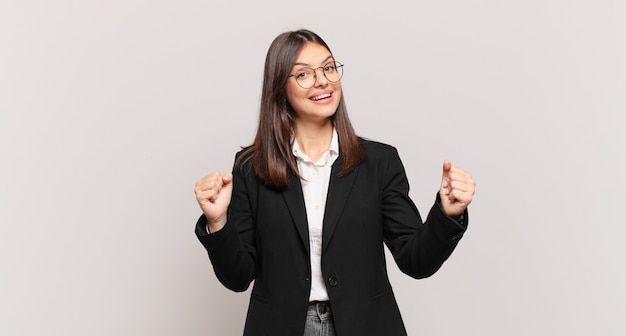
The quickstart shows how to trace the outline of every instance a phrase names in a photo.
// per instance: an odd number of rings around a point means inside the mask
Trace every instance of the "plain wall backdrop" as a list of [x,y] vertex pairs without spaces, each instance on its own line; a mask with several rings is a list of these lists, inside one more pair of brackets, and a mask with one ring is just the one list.
[[470,229],[445,266],[430,279],[414,280],[400,273],[390,258],[388,267],[409,335],[626,335],[626,247],[625,243],[626,139],[626,1],[530,0],[335,2],[253,1],[59,1],[5,0],[0,5],[0,335],[238,335],[242,332],[249,293],[232,293],[218,284],[206,254],[192,230],[200,211],[192,191],[195,181],[214,170],[230,171],[236,150],[252,141],[256,127],[265,52],[277,33],[307,27],[327,40],[336,58],[346,64],[343,88],[353,124],[360,135],[397,146],[410,179],[412,196],[424,216],[433,203],[444,158],[472,172],[479,185],[470,210]]

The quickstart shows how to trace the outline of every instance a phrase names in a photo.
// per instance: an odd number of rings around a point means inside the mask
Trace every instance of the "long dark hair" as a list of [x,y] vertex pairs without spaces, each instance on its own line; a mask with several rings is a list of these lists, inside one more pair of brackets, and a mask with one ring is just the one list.
[[[283,188],[287,187],[289,175],[300,177],[296,163],[292,153],[292,142],[295,126],[295,112],[287,100],[286,86],[289,75],[299,53],[307,42],[319,44],[330,51],[330,49],[320,36],[308,30],[297,30],[283,33],[276,37],[270,46],[266,56],[260,110],[259,122],[255,139],[253,144],[245,149],[236,162],[237,167],[252,159],[254,172],[267,187]],[[341,166],[338,174],[342,176],[348,174],[365,159],[365,152],[352,126],[348,116],[342,89],[342,95],[337,109],[331,120],[337,132],[341,159]]]

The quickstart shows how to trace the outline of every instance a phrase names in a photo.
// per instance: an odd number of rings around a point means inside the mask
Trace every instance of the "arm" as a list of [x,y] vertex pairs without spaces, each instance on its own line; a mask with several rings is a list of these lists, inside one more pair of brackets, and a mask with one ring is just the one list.
[[[196,192],[199,204],[203,210],[203,214],[197,222],[195,230],[196,235],[207,251],[218,280],[226,287],[234,291],[245,291],[256,275],[256,253],[254,237],[255,227],[249,200],[246,180],[241,171],[237,169],[233,172],[231,186],[231,194],[221,192],[228,186],[220,189],[218,199],[228,200],[227,209],[213,211],[210,205],[202,204],[202,197],[198,198],[199,193]],[[217,225],[211,225],[216,223],[211,221],[210,218],[217,219]],[[207,232],[207,226],[211,233]]]
[[[425,222],[423,222],[416,207],[408,195],[409,191],[409,185],[404,169],[396,150],[388,161],[388,165],[384,179],[382,207],[383,213],[383,226],[385,241],[400,269],[405,273],[415,278],[425,278],[435,273],[450,255],[466,230],[468,217],[466,207],[460,206],[448,198],[446,207],[454,204],[453,208],[456,212],[450,214],[445,211],[444,204],[440,195],[438,195],[435,203],[431,209]],[[444,189],[442,180],[442,189],[441,194],[452,191]],[[452,185],[451,180],[447,180],[447,189]],[[459,218],[463,217],[463,221],[459,221],[451,216]],[[463,199],[468,205],[471,199]],[[450,177],[446,173],[444,166],[444,177]]]

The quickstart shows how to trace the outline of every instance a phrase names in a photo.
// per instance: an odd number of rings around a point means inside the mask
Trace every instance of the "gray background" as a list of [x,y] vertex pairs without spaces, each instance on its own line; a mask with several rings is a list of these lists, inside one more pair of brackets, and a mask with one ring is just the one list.
[[238,335],[242,330],[249,295],[229,292],[217,282],[205,252],[192,232],[200,211],[192,194],[195,181],[212,170],[229,171],[237,148],[250,143],[255,131],[265,51],[274,37],[287,29],[310,28],[326,39],[338,59],[346,64],[343,86],[352,121],[359,134],[397,146],[407,169],[414,199],[424,215],[432,204],[440,178],[441,162],[447,158],[473,173],[478,184],[469,231],[451,258],[433,278],[417,281],[403,275],[390,263],[390,275],[410,335],[625,335],[626,263],[625,229],[626,173],[624,117],[626,110],[626,3],[621,0],[432,1],[336,2],[321,3],[285,1],[230,2],[218,1],[6,1],[0,7],[0,335]]

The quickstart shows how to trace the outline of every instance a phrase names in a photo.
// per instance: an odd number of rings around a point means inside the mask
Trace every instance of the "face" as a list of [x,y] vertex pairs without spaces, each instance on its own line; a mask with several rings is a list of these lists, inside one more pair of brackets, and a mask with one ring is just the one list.
[[[289,77],[286,88],[288,101],[296,113],[296,120],[300,122],[325,122],[336,112],[341,96],[341,81],[331,82],[324,76],[322,68],[315,70],[315,82],[311,88],[307,89],[302,88],[298,83],[295,76]],[[304,68],[316,68],[325,66],[334,61],[329,50],[318,44],[309,42],[304,45],[298,56],[290,74],[297,74]]]

